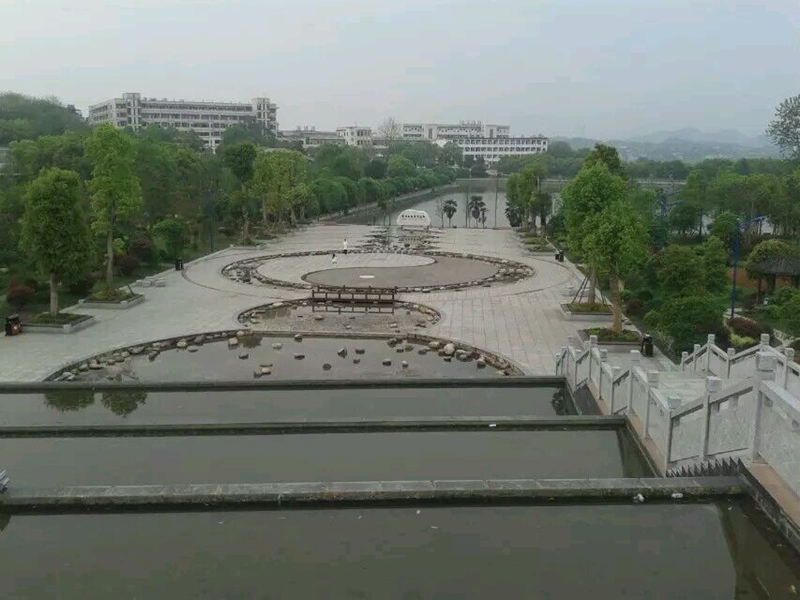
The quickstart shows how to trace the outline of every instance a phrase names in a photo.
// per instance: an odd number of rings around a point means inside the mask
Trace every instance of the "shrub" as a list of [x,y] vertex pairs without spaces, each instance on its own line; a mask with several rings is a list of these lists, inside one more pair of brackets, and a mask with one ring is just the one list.
[[727,326],[738,336],[759,339],[762,334],[767,333],[771,333],[769,329],[756,321],[741,316],[727,319]]
[[126,254],[116,259],[116,265],[120,274],[127,277],[133,275],[135,271],[141,267],[141,260],[136,256],[132,254]]
[[647,308],[644,302],[642,302],[639,298],[635,297],[631,297],[624,303],[625,314],[629,316],[636,317],[640,317],[644,316],[647,311]]
[[791,300],[795,295],[800,293],[800,290],[798,290],[789,286],[783,286],[776,289],[769,299],[769,305],[782,306]]
[[150,264],[157,262],[158,256],[155,250],[155,245],[152,239],[141,237],[131,240],[128,251],[128,253],[139,258],[142,262]]
[[732,347],[738,352],[740,352],[754,346],[760,342],[757,339],[749,336],[741,336],[734,332],[730,335]]
[[721,317],[724,310],[724,300],[709,295],[672,298],[662,303],[657,311],[651,311],[644,317],[647,323],[656,327],[672,338],[674,350],[678,352],[690,349],[694,343],[705,343],[708,334],[712,333],[716,334],[722,326]]
[[90,298],[95,300],[117,302],[128,299],[133,297],[132,292],[125,288],[121,288],[119,289],[105,289],[99,290],[93,293]]
[[781,324],[781,328],[793,336],[800,336],[800,293],[795,294],[778,309],[778,313],[780,317]]
[[85,296],[89,294],[98,280],[96,276],[90,273],[86,273],[74,281],[69,283],[67,287],[70,293],[81,296]]
[[12,279],[7,290],[6,301],[16,310],[22,310],[28,303],[34,299],[35,295],[35,289],[29,286],[19,283],[16,279]]

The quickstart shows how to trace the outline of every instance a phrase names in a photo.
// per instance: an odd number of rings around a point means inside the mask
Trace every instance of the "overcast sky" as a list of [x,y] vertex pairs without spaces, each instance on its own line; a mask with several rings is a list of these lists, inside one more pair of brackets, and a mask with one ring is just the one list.
[[355,123],[375,126],[389,114],[401,122],[479,120],[510,124],[514,133],[611,138],[689,126],[706,130],[737,129],[748,134],[760,134],[782,98],[800,93],[800,0],[398,0],[225,0],[0,0],[0,89],[36,95],[54,95],[81,108],[128,91],[175,99],[244,100],[265,94],[278,104],[281,129],[310,124],[322,129]]

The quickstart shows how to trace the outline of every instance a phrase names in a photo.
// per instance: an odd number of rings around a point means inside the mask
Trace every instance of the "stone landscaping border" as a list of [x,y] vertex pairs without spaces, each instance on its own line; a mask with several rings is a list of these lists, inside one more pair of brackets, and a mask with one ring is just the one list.
[[[459,290],[478,286],[489,287],[496,283],[514,283],[535,275],[535,269],[523,263],[510,260],[465,253],[447,252],[435,250],[415,251],[407,250],[396,253],[434,257],[463,258],[498,265],[498,273],[483,279],[444,285],[418,286],[405,286],[396,288],[398,293],[410,293],[415,292],[428,293],[436,291]],[[266,277],[258,271],[258,267],[271,259],[310,256],[329,255],[331,251],[325,250],[285,253],[248,258],[228,264],[221,269],[221,275],[236,282],[253,284],[254,281],[270,286],[303,290],[318,288],[336,288],[341,286],[316,285],[305,282],[292,282]],[[239,271],[247,271],[249,282],[238,276]],[[355,249],[348,254],[370,254],[373,252],[366,252]]]
[[[641,340],[637,341],[598,341],[598,346],[604,347],[606,346],[623,347],[638,348],[641,344]],[[589,342],[590,335],[586,329],[579,329],[578,334],[581,340],[585,342]]]
[[97,308],[120,309],[125,309],[130,308],[144,301],[146,297],[142,294],[134,294],[133,296],[121,301],[110,301],[94,299],[84,299],[78,300],[78,306],[85,308]]
[[573,312],[568,309],[568,304],[560,304],[560,309],[565,320],[572,321],[596,321],[607,322],[612,320],[613,316],[611,312],[605,313],[595,311],[593,312]]
[[340,338],[351,340],[366,339],[384,339],[390,347],[412,342],[428,345],[428,351],[435,351],[442,355],[466,362],[474,359],[478,361],[476,367],[481,368],[480,361],[496,370],[502,376],[520,376],[524,374],[520,368],[509,360],[492,352],[486,351],[464,343],[451,341],[438,337],[409,332],[400,334],[382,333],[321,332],[255,331],[247,329],[239,330],[228,330],[172,337],[110,350],[60,368],[43,381],[72,381],[82,372],[105,369],[118,363],[122,363],[132,356],[147,355],[151,360],[155,360],[161,352],[176,349],[188,349],[208,343],[227,341],[232,346],[238,346],[238,340],[247,336],[276,337]]
[[[252,322],[251,318],[255,313],[277,308],[290,307],[307,307],[313,304],[311,298],[302,298],[304,299],[284,300],[278,301],[250,308],[244,311],[238,315],[237,320],[248,328]],[[412,302],[402,301],[395,301],[394,306],[395,310],[404,310],[415,311],[431,320],[424,323],[425,328],[430,324],[435,324],[439,322],[441,318],[441,313],[432,307]],[[331,306],[336,303],[332,301],[328,301],[324,304]],[[390,318],[394,315],[387,313],[381,313]],[[345,331],[344,334],[347,335],[351,332]]]
[[60,324],[50,323],[38,323],[22,322],[22,333],[66,334],[77,332],[89,326],[95,322],[95,318],[90,315],[81,315],[81,318],[69,323]]

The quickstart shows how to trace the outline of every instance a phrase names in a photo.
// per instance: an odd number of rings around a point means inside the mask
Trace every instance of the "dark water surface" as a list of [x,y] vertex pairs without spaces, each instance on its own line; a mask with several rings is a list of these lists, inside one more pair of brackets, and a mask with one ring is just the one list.
[[[226,340],[204,343],[195,353],[184,349],[171,349],[163,352],[151,361],[145,354],[127,359],[131,372],[121,377],[123,381],[130,381],[130,374],[140,381],[151,382],[251,380],[261,365],[270,365],[271,374],[263,378],[272,380],[345,379],[440,378],[497,377],[495,368],[477,369],[476,361],[462,362],[455,359],[447,363],[433,351],[421,356],[417,350],[428,347],[426,343],[409,342],[410,350],[397,353],[398,348],[390,347],[385,339],[364,339],[306,336],[299,342],[290,337],[251,335],[244,337],[236,348],[229,348]],[[100,379],[104,381],[106,370],[80,373],[80,380]],[[348,351],[344,358],[336,353],[343,347]],[[283,343],[282,349],[273,349],[273,343]],[[355,349],[364,349],[364,355],[355,355]],[[390,366],[382,365],[384,359],[392,360]],[[323,368],[326,363],[332,367],[328,371]],[[296,353],[304,355],[302,359],[295,358]],[[407,361],[408,367],[404,368],[401,361]]]
[[0,424],[4,426],[123,424],[192,424],[282,421],[317,421],[339,419],[355,419],[374,420],[393,417],[500,416],[550,416],[575,414],[571,403],[560,386],[526,387],[390,387],[357,389],[238,390],[160,391],[147,390],[94,392],[85,390],[52,391],[47,393],[0,394]]
[[15,515],[0,521],[0,578],[4,600],[182,599],[384,599],[657,599],[716,600],[796,597],[791,590],[800,587],[800,561],[785,548],[777,547],[772,533],[748,507],[727,503],[684,505],[570,505],[519,507],[418,507],[363,509],[55,515]]
[[582,430],[578,431],[531,431],[352,433],[306,434],[260,436],[223,436],[84,438],[46,438],[0,439],[2,466],[11,474],[15,486],[112,485],[404,480],[427,480],[557,478],[615,478],[648,475],[638,455],[626,451],[623,431],[609,430]]

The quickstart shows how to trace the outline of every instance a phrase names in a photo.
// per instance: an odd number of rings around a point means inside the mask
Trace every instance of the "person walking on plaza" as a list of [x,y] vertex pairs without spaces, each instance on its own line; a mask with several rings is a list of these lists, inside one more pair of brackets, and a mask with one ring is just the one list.
[[335,252],[333,252],[332,255],[331,264],[333,265],[337,264],[337,257]]
[[343,254],[345,254],[345,256],[348,252],[348,245],[347,238],[344,238],[343,243]]

